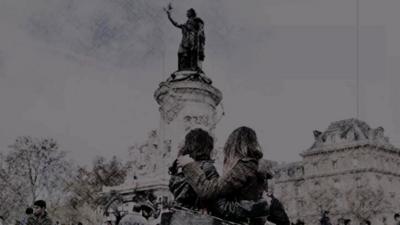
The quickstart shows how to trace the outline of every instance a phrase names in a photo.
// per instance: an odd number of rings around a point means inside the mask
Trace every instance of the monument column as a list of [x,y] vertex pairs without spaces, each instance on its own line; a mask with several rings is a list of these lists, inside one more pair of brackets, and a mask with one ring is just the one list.
[[204,52],[205,41],[204,24],[203,20],[197,16],[196,12],[193,8],[186,10],[187,22],[180,24],[171,17],[172,7],[170,3],[167,8],[164,9],[172,25],[181,30],[182,38],[178,52],[178,71],[172,74],[170,78],[165,82],[160,83],[159,87],[155,92],[154,96],[159,106],[160,116],[159,141],[160,139],[159,147],[162,153],[163,163],[170,165],[177,156],[178,150],[183,144],[185,135],[192,129],[197,128],[201,128],[209,132],[212,136],[217,122],[217,107],[220,103],[222,99],[222,94],[219,90],[212,86],[210,79],[206,77],[202,69],[202,63],[205,57]]
[[185,135],[191,130],[195,128],[201,128],[207,131],[213,136],[216,123],[217,123],[217,107],[222,99],[222,93],[212,85],[210,80],[197,72],[191,71],[181,71],[174,73],[173,77],[165,82],[161,82],[154,95],[155,99],[159,105],[160,117],[159,139],[160,141],[159,146],[162,153],[166,154],[164,158],[164,163],[171,165],[177,155],[179,147],[183,144]]
[[168,201],[173,197],[168,187],[169,179],[168,169],[176,158],[180,147],[183,146],[185,135],[194,128],[201,128],[214,136],[214,130],[219,119],[217,108],[222,99],[222,93],[212,85],[212,81],[203,73],[202,64],[204,57],[204,47],[205,43],[204,28],[204,23],[196,14],[195,9],[188,9],[187,14],[188,20],[183,24],[179,24],[172,19],[171,14],[172,6],[170,5],[165,10],[171,23],[182,31],[182,40],[178,52],[178,71],[174,72],[167,80],[160,83],[154,94],[154,98],[159,105],[160,117],[160,124],[157,132],[150,132],[148,140],[142,144],[133,146],[130,150],[133,171],[129,180],[122,185],[108,189],[107,187],[102,190],[104,194],[111,193],[111,190],[116,190],[121,198],[123,198],[127,208],[131,208],[135,202],[140,202],[138,195],[155,204],[155,202],[168,205]]

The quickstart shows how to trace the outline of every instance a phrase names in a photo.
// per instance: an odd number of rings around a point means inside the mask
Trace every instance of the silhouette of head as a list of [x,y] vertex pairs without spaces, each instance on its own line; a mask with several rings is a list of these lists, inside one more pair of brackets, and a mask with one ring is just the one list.
[[395,213],[397,214],[394,214],[394,217],[395,221],[400,221],[400,214],[399,213]]
[[185,143],[183,147],[179,153],[179,155],[187,155],[187,154],[192,158],[197,161],[200,160],[210,160],[211,158],[211,153],[214,147],[214,141],[210,134],[202,129],[198,128],[191,130],[185,137]]
[[192,18],[196,17],[196,13],[194,9],[193,8],[189,8],[191,9],[187,10],[187,14],[186,14],[188,18]]
[[33,214],[33,208],[29,207],[28,207],[25,212],[26,212],[26,215],[30,215]]
[[44,214],[46,210],[46,202],[43,200],[38,200],[34,202],[33,209],[34,210],[33,214],[36,216],[40,216],[44,215]]

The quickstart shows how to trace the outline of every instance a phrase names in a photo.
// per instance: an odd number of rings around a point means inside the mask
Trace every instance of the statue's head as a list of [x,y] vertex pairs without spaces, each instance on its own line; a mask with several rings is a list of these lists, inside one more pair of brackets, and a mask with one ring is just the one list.
[[190,18],[196,17],[196,13],[194,9],[193,8],[189,8],[191,9],[187,10],[187,17]]

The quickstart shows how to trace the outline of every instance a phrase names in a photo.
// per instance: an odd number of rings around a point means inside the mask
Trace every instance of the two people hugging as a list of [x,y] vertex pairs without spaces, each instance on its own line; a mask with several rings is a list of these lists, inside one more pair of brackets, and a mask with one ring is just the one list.
[[[290,223],[286,213],[281,203],[272,195],[267,193],[268,187],[267,180],[273,176],[265,170],[265,161],[261,160],[263,155],[254,130],[247,127],[239,127],[230,134],[224,148],[224,155],[223,174],[219,175],[211,159],[211,153],[214,147],[214,142],[209,133],[201,129],[195,129],[189,132],[186,136],[183,148],[179,151],[177,160],[175,162],[176,165],[170,168],[171,177],[169,187],[174,196],[177,203],[184,207],[202,211],[229,221],[254,225],[263,225],[267,220],[277,225],[289,225]],[[177,168],[181,168],[180,172]]]

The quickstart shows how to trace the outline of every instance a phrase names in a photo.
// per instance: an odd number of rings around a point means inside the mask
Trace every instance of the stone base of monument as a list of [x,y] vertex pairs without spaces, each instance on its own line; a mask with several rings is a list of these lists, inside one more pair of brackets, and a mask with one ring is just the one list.
[[197,71],[186,70],[184,71],[177,71],[171,74],[171,77],[167,79],[167,82],[174,82],[188,80],[197,81],[201,81],[208,84],[212,84],[212,80],[206,76],[203,72]]
[[223,220],[219,218],[204,214],[199,213],[199,212],[187,209],[184,209],[174,208],[167,212],[164,212],[161,216],[161,225],[242,225],[244,224],[240,224],[224,220]]

